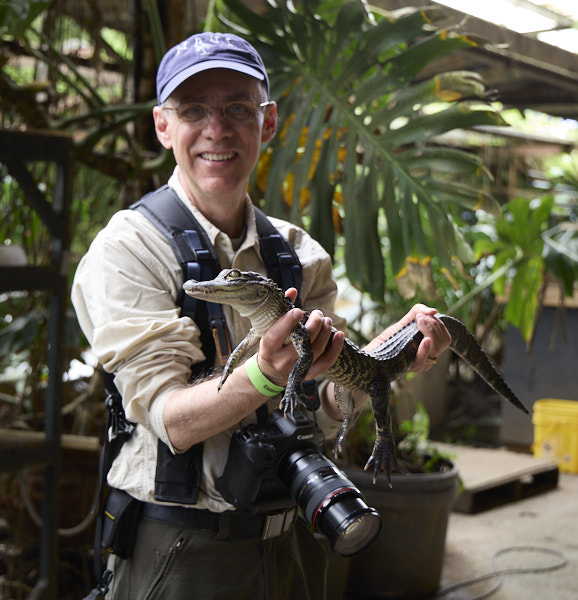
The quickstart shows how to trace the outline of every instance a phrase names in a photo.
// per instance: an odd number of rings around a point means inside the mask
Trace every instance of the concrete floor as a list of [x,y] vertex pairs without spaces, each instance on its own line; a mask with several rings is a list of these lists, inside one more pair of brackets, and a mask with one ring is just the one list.
[[[452,458],[457,465],[465,491],[460,498],[474,495],[478,500],[484,489],[492,489],[492,508],[473,513],[452,511],[449,518],[440,588],[430,600],[480,600],[485,597],[494,600],[578,600],[578,475],[559,473],[556,486],[556,464],[548,460],[537,459],[526,453],[511,452],[504,449],[476,449],[454,446],[442,448],[452,454]],[[526,493],[511,494],[511,486],[499,487],[503,483],[514,481],[524,484],[536,494],[525,498]],[[500,589],[494,590],[501,580],[492,573],[499,570],[523,570],[528,572],[503,574]],[[532,482],[543,481],[536,473],[549,472],[548,485],[532,488]],[[346,600],[359,600],[359,596],[349,593]],[[485,578],[471,586],[459,584]],[[467,503],[460,510],[471,511],[472,504]],[[564,568],[553,568],[565,562]],[[546,491],[537,491],[549,487]]]
[[[493,560],[496,553],[515,547],[526,548],[519,551],[506,553],[496,558],[495,569],[540,568],[559,564],[562,555],[569,562],[564,568],[548,572],[504,575],[501,588],[490,597],[494,600],[578,600],[578,475],[561,473],[557,488],[523,500],[518,500],[500,507],[475,514],[452,513],[449,522],[441,586],[441,590],[455,584],[493,572]],[[439,596],[450,600],[471,600],[483,596],[496,585],[497,579],[493,578],[469,588],[464,588]],[[551,550],[553,554],[529,550],[530,547]]]

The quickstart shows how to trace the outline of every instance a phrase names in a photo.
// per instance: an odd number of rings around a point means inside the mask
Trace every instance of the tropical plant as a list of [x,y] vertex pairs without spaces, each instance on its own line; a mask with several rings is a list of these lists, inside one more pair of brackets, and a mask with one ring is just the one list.
[[490,265],[482,262],[482,270],[487,269],[479,287],[473,289],[474,294],[491,285],[495,295],[505,300],[504,317],[507,322],[518,328],[527,343],[531,342],[540,308],[545,283],[554,278],[561,283],[562,295],[572,296],[578,276],[578,232],[575,227],[568,227],[569,221],[560,222],[554,210],[556,200],[551,194],[536,199],[514,198],[504,206],[504,213],[500,219],[488,218],[476,226],[477,232],[475,246],[476,253],[481,260],[488,256]]
[[[543,278],[544,261],[542,256],[544,247],[542,233],[546,229],[554,198],[547,196],[533,203],[523,198],[515,198],[507,204],[505,218],[495,221],[492,233],[479,238],[476,243],[476,249],[480,256],[491,255],[493,262],[493,290],[498,295],[504,297],[506,293],[506,284],[509,284],[508,299],[504,315],[507,320],[519,328],[524,338],[528,341],[533,331],[538,304],[538,296]],[[490,284],[489,277],[485,283]]]
[[[172,165],[170,153],[162,151],[151,132],[151,110],[155,102],[153,85],[149,86],[150,92],[143,100],[138,82],[132,81],[131,70],[136,62],[145,73],[151,71],[150,80],[154,81],[153,72],[164,49],[164,37],[158,31],[158,7],[150,0],[146,12],[153,37],[152,44],[157,52],[156,63],[143,67],[143,55],[133,56],[134,39],[119,27],[115,30],[89,22],[79,4],[73,12],[59,10],[64,3],[53,0],[35,0],[30,2],[7,2],[0,7],[0,109],[5,127],[62,131],[73,136],[75,163],[97,171],[120,182],[124,187],[129,203],[151,187],[149,178]],[[126,191],[131,181],[138,188],[133,198]],[[83,54],[84,47],[92,49],[90,53]]]
[[421,472],[430,472],[442,470],[451,465],[452,457],[438,449],[435,443],[430,440],[430,418],[423,404],[418,403],[415,413],[411,419],[404,420],[400,423],[399,430],[402,438],[397,448],[401,459],[409,470],[417,470]]
[[453,129],[500,122],[500,117],[487,105],[478,101],[486,96],[482,80],[474,72],[450,72],[423,79],[419,75],[433,59],[451,51],[474,46],[474,41],[431,26],[434,8],[381,14],[359,1],[267,2],[266,12],[252,12],[239,0],[216,1],[218,18],[227,28],[248,37],[258,48],[270,70],[272,97],[278,100],[281,131],[263,156],[254,184],[254,197],[260,186],[264,187],[263,202],[268,213],[307,224],[309,230],[333,255],[338,234],[343,232],[347,278],[377,301],[383,301],[387,260],[402,295],[433,292],[432,263],[453,282],[461,263],[471,263],[475,258],[458,225],[461,211],[482,209],[496,214],[500,209],[484,189],[485,169],[476,155],[436,144],[436,136]]

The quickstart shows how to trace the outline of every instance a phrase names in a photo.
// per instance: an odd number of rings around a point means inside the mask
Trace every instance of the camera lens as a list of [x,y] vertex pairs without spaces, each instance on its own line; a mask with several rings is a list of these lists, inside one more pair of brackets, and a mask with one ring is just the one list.
[[308,447],[294,450],[284,457],[283,466],[280,473],[289,489],[291,496],[303,510],[308,521],[312,524],[328,538],[334,551],[343,556],[352,556],[361,552],[373,542],[381,530],[381,519],[376,510],[366,505],[361,493],[351,481],[329,460],[314,448]]
[[360,496],[355,495],[354,490],[350,490],[339,498],[339,502],[334,502],[327,510],[320,514],[318,527],[328,538],[334,551],[343,556],[352,556],[361,552],[371,545],[380,532],[382,524],[381,519],[376,510],[368,506],[361,497],[360,491],[355,490]]

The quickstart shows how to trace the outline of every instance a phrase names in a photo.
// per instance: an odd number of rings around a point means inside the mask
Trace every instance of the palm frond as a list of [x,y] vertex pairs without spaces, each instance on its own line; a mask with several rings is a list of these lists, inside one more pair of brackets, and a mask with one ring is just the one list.
[[[277,100],[281,131],[268,148],[270,167],[263,203],[267,212],[302,224],[305,214],[310,217],[311,231],[331,253],[335,250],[335,230],[330,216],[336,192],[342,193],[346,267],[349,280],[378,300],[382,300],[386,283],[384,261],[390,260],[393,273],[402,273],[410,260],[431,271],[431,256],[435,256],[440,269],[452,270],[452,256],[470,257],[447,209],[448,203],[495,212],[498,208],[482,185],[486,173],[479,159],[464,151],[438,147],[436,137],[454,129],[501,122],[500,117],[484,102],[484,84],[476,74],[458,71],[418,80],[430,60],[453,50],[475,46],[475,42],[432,27],[430,8],[369,17],[364,3],[357,0],[337,2],[314,0],[295,4],[286,0],[268,1],[266,13],[255,14],[238,0],[222,0],[219,15],[225,25],[245,36],[259,49],[270,71],[272,97]],[[385,227],[390,243],[382,244]]]

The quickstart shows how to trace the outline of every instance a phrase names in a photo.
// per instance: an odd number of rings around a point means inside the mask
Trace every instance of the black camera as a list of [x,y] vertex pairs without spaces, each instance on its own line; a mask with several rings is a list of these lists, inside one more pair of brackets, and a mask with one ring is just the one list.
[[351,556],[364,550],[374,541],[381,529],[381,519],[377,511],[366,504],[360,491],[335,464],[325,457],[318,449],[323,443],[323,432],[301,412],[296,411],[292,418],[285,418],[280,409],[271,412],[264,424],[252,424],[235,432],[231,441],[228,460],[223,474],[216,482],[217,488],[226,500],[240,510],[253,511],[263,500],[272,506],[274,502],[297,503],[302,509],[307,520],[328,538],[334,551],[343,556]]

